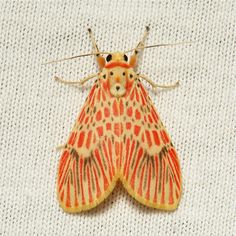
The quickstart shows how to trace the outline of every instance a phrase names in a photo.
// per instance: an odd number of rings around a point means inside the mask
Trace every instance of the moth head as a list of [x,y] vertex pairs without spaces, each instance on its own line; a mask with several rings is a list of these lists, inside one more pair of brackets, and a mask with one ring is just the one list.
[[125,95],[130,89],[133,83],[136,74],[126,61],[128,61],[128,57],[123,53],[112,53],[114,54],[109,54],[106,59],[107,62],[103,70],[102,70],[100,78],[103,85],[103,88],[111,94],[111,96],[117,97],[121,97]]

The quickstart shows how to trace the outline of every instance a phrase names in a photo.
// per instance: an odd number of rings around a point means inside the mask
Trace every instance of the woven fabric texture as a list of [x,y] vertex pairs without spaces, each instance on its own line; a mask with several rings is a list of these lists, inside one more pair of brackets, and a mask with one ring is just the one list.
[[[150,1],[146,0],[129,1],[125,0],[113,1],[57,0],[45,1],[0,1],[0,135],[0,235],[169,235],[234,235],[235,211],[235,175],[236,159],[235,130],[236,114],[235,103],[236,75],[235,53],[236,45],[236,9],[234,0],[211,0],[207,1],[169,0]],[[146,25],[150,25],[150,33],[147,44],[193,41],[191,45],[183,45],[145,50],[138,70],[157,83],[166,84],[180,80],[180,86],[173,90],[153,92],[150,86],[144,82],[150,94],[179,154],[183,179],[183,192],[179,207],[176,211],[168,213],[144,207],[131,198],[119,183],[107,200],[92,211],[75,215],[64,213],[58,204],[56,196],[56,175],[60,155],[55,148],[67,140],[70,130],[91,87],[92,81],[87,83],[83,90],[55,82],[52,78],[56,75],[68,80],[77,80],[97,71],[97,66],[93,57],[86,57],[52,65],[42,65],[46,61],[91,52],[92,47],[87,31],[88,26],[93,29],[100,50],[119,51],[133,48],[141,38]]]

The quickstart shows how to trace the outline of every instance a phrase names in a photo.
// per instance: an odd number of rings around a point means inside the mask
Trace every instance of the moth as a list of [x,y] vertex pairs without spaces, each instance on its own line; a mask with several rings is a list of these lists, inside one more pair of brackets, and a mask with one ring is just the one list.
[[[181,193],[181,171],[177,153],[149,95],[141,81],[146,80],[154,89],[158,87],[165,88],[172,88],[178,85],[178,81],[171,85],[157,85],[146,76],[137,72],[137,63],[140,53],[146,48],[170,45],[164,44],[145,46],[145,42],[150,28],[146,27],[143,37],[136,47],[125,52],[100,52],[91,29],[88,29],[93,47],[93,52],[63,59],[67,60],[84,56],[95,55],[100,71],[79,81],[68,81],[55,77],[59,82],[81,86],[90,79],[95,79],[92,87],[65,145],[61,146],[62,154],[59,163],[57,181],[57,194],[60,205],[65,211],[73,213],[88,210],[100,204],[113,190],[119,179],[129,194],[139,202],[149,207],[165,210],[174,210],[179,204]],[[129,57],[125,54],[130,52],[133,54]]]

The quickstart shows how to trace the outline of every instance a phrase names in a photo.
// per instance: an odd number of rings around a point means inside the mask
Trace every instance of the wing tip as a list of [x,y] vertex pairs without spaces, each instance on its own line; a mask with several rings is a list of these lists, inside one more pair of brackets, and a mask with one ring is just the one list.
[[178,197],[177,201],[170,205],[171,204],[158,204],[148,200],[138,195],[128,184],[128,183],[121,178],[122,183],[124,187],[131,196],[136,200],[143,205],[147,206],[148,207],[160,210],[167,211],[173,211],[177,209],[178,208],[181,197],[181,190],[180,192],[179,199]]
[[87,211],[94,208],[103,202],[111,193],[115,187],[118,179],[118,176],[116,176],[112,181],[110,184],[110,185],[102,195],[97,199],[93,202],[91,203],[87,203],[83,205],[81,205],[77,207],[67,207],[63,201],[62,202],[59,195],[59,191],[57,187],[57,198],[60,206],[65,212],[74,214],[79,213],[85,211]]

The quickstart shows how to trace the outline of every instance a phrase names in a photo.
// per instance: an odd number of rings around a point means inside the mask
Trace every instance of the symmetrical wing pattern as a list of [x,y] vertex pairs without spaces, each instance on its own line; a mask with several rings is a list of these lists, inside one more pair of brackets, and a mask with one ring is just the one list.
[[77,212],[94,207],[106,198],[114,187],[117,179],[121,179],[125,187],[132,196],[143,204],[156,208],[171,210],[176,208],[180,199],[181,189],[181,176],[178,158],[169,136],[160,119],[145,89],[137,78],[129,92],[124,96],[119,98],[113,97],[103,89],[99,80],[95,82],[78,118],[73,128],[61,157],[59,164],[57,186],[58,197],[60,204],[65,211],[72,212]]

